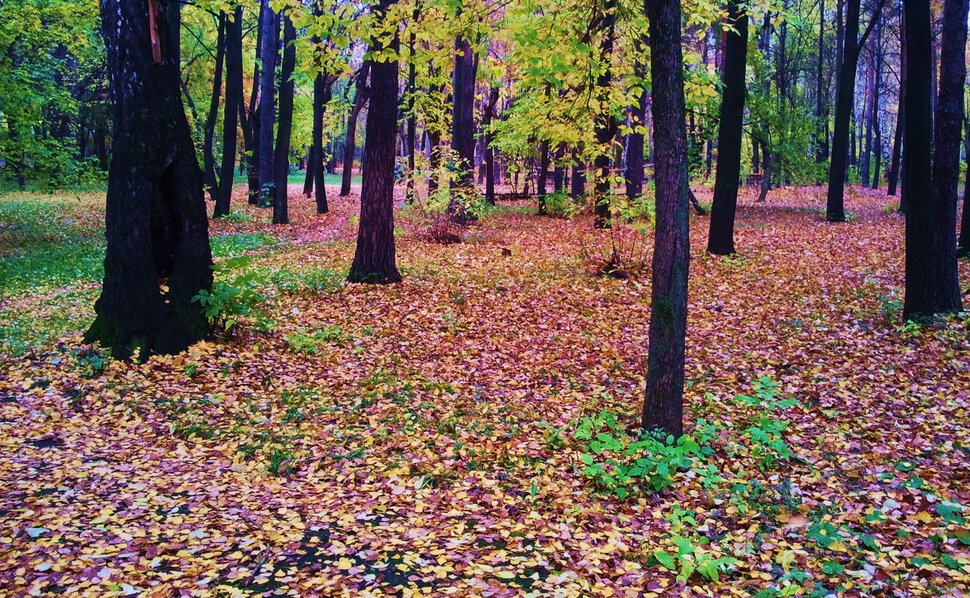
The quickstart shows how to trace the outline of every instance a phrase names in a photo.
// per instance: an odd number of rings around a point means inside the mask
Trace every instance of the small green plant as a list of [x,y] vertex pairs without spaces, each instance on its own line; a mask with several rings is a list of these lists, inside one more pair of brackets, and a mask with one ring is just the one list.
[[[246,320],[252,321],[258,330],[272,328],[272,323],[258,307],[266,299],[257,289],[261,277],[257,272],[252,271],[235,277],[231,282],[216,281],[213,285],[212,291],[201,290],[192,299],[192,303],[197,303],[203,308],[205,317],[211,325],[231,333],[235,327]],[[235,268],[242,268],[250,263],[251,257],[242,257],[231,260],[227,260],[214,269],[218,272],[225,272]]]
[[911,339],[917,338],[922,332],[924,328],[924,324],[922,322],[915,320],[907,320],[896,329],[904,338]]
[[551,216],[567,220],[571,220],[584,210],[582,203],[574,201],[568,191],[561,190],[544,196],[543,201],[543,205],[545,214]]
[[104,372],[110,362],[110,358],[103,355],[96,348],[90,347],[82,349],[76,351],[75,354],[79,368],[80,368],[82,377],[87,378],[95,378]]
[[241,210],[236,209],[231,211],[227,214],[220,216],[219,219],[225,222],[236,223],[252,222],[252,217],[247,213]]
[[285,476],[293,473],[296,469],[296,464],[294,454],[289,450],[277,448],[272,451],[267,469],[273,476]]
[[645,434],[639,439],[632,438],[618,424],[614,415],[608,412],[581,419],[573,434],[574,440],[584,442],[589,451],[579,455],[584,466],[583,473],[592,480],[596,486],[624,500],[635,491],[649,490],[658,492],[672,485],[677,472],[695,468],[705,475],[713,473],[705,466],[704,459],[714,451],[708,446],[702,447],[690,436],[685,435],[675,441],[673,437],[661,438],[651,434]]
[[302,329],[287,337],[286,340],[295,351],[307,354],[311,354],[315,355],[319,353],[321,347],[326,344],[341,344],[349,340],[348,336],[344,334],[340,326],[327,326],[315,331],[309,331]]
[[882,319],[885,324],[893,324],[898,321],[901,315],[903,306],[896,292],[891,293],[878,296],[879,304],[879,312]]
[[698,526],[693,512],[675,506],[666,520],[670,523],[672,535],[666,540],[672,550],[672,554],[665,551],[658,551],[653,554],[653,559],[662,566],[677,573],[677,580],[685,584],[696,573],[706,580],[718,582],[721,572],[728,570],[741,561],[733,557],[723,556],[718,557],[714,551],[710,549],[710,541],[692,530]]

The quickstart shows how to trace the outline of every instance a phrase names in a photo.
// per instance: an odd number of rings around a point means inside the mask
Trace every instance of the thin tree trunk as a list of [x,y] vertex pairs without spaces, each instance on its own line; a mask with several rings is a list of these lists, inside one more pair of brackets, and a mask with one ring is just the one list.
[[294,86],[293,76],[295,68],[296,54],[295,44],[296,32],[288,13],[279,16],[283,21],[283,54],[281,66],[279,101],[279,113],[276,144],[274,152],[274,183],[273,224],[288,224],[288,183],[290,144],[291,139],[294,101]]
[[[643,191],[644,177],[644,144],[646,113],[648,108],[646,88],[644,85],[637,102],[631,111],[631,125],[632,131],[629,135],[628,140],[626,178],[626,196],[631,200],[640,197]],[[634,76],[642,80],[646,77],[646,64],[638,59],[634,64]]]
[[219,189],[213,216],[218,217],[229,214],[231,202],[236,156],[238,121],[243,105],[242,26],[242,6],[235,8],[233,19],[226,22],[226,93],[223,117],[223,149]]
[[499,98],[499,88],[492,86],[490,90],[484,113],[483,122],[485,133],[484,137],[485,149],[485,182],[486,192],[485,194],[486,202],[491,205],[495,205],[495,150],[492,146],[494,139],[494,134],[491,130],[496,105]]
[[260,51],[263,70],[260,87],[259,114],[259,193],[258,206],[267,207],[273,205],[275,195],[274,150],[274,125],[276,121],[275,74],[279,47],[279,19],[277,14],[272,8],[269,0],[262,0],[263,6],[261,14],[264,18],[260,25],[262,32],[262,45]]
[[340,196],[344,197],[350,195],[352,183],[353,169],[356,153],[356,138],[358,117],[368,97],[367,82],[369,70],[372,66],[369,61],[363,64],[357,76],[355,98],[354,103],[347,121],[344,145],[344,158]]
[[312,140],[313,148],[311,166],[314,178],[316,214],[324,214],[329,212],[325,181],[326,175],[323,158],[324,154],[323,145],[323,119],[326,107],[332,97],[333,78],[319,73],[314,80],[314,93],[313,108],[314,118],[312,134]]
[[740,175],[741,147],[746,86],[745,80],[748,28],[748,15],[738,0],[728,0],[728,19],[733,26],[733,31],[727,34],[725,53],[725,67],[723,77],[723,91],[718,134],[718,153],[708,245],[707,249],[711,254],[724,255],[734,253],[734,226]]
[[610,67],[614,48],[617,4],[615,0],[604,0],[601,14],[596,28],[603,33],[599,49],[599,58],[602,70],[597,78],[596,84],[600,94],[600,113],[596,116],[595,133],[597,154],[594,159],[594,167],[596,171],[594,222],[595,228],[608,228],[610,224],[610,156],[611,152],[610,145],[616,137],[618,125],[609,107],[609,90],[612,80],[612,71]]
[[203,135],[203,150],[204,172],[206,187],[212,201],[218,201],[219,186],[215,171],[215,158],[213,152],[213,140],[216,121],[218,116],[222,86],[224,60],[226,49],[226,33],[227,21],[225,12],[220,12],[218,17],[216,54],[215,61],[215,70],[213,80],[213,87]]
[[[901,164],[903,133],[905,124],[905,98],[907,83],[907,72],[905,35],[901,35],[901,46],[898,105],[896,128],[894,135],[893,149],[888,184],[888,194],[892,196],[896,195],[897,186],[902,169]],[[900,203],[900,211],[905,213],[905,199],[903,196]],[[901,27],[905,27],[901,10],[900,17]]]

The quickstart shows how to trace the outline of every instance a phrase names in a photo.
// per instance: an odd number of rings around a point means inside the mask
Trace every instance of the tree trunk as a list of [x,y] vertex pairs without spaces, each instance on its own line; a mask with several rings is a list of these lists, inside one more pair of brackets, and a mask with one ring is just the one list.
[[815,115],[817,120],[816,139],[816,163],[823,163],[828,159],[827,128],[827,123],[825,106],[826,88],[824,74],[825,24],[825,0],[820,0],[820,13],[819,34],[817,58],[817,81]]
[[495,151],[492,145],[494,138],[494,134],[491,130],[492,121],[499,96],[499,87],[491,87],[490,90],[483,119],[485,151],[485,184],[486,190],[485,194],[486,202],[491,205],[495,205]]
[[[371,87],[373,91],[367,118],[363,170],[366,174],[362,182],[359,228],[355,256],[348,278],[348,282],[385,284],[400,282],[401,278],[396,265],[393,214],[394,171],[397,128],[398,60],[371,63]],[[379,24],[387,10],[397,0],[381,0],[373,9]],[[373,54],[386,50],[376,35],[371,47]],[[396,54],[398,49],[398,37],[395,31],[389,49]]]
[[414,201],[415,185],[417,126],[417,121],[415,112],[417,88],[417,76],[415,55],[416,47],[416,30],[421,14],[421,2],[418,0],[415,4],[411,19],[408,43],[409,52],[407,89],[408,93],[407,122],[408,170],[406,199],[409,205]]
[[718,134],[718,152],[708,246],[708,252],[718,255],[727,255],[735,252],[733,236],[740,174],[741,147],[746,86],[745,81],[748,26],[748,16],[738,0],[730,0],[728,4],[728,19],[735,30],[727,34],[725,53],[725,65],[723,77],[723,91]]
[[550,159],[549,158],[549,140],[543,140],[540,144],[540,151],[539,170],[537,180],[538,210],[538,214],[542,215],[546,214],[546,206],[547,184],[548,172]]
[[[894,134],[893,150],[888,181],[888,194],[892,196],[896,195],[897,186],[902,169],[901,164],[903,133],[905,125],[905,98],[907,82],[906,44],[905,35],[901,35],[901,45],[898,105],[896,127]],[[905,199],[903,196],[900,203],[900,211],[905,213]],[[901,27],[905,28],[904,19],[901,14]]]
[[610,224],[610,186],[611,144],[616,137],[618,126],[609,106],[609,90],[612,80],[612,71],[610,67],[614,48],[617,4],[615,0],[604,0],[602,13],[596,28],[603,34],[599,49],[599,58],[602,70],[597,78],[596,84],[600,97],[600,110],[595,122],[596,155],[594,159],[594,167],[596,171],[594,222],[595,228],[608,228]]
[[368,93],[366,84],[371,63],[368,61],[363,64],[357,76],[354,104],[348,118],[344,144],[344,160],[340,196],[344,197],[350,195],[352,183],[353,169],[356,153],[356,137],[358,117],[367,99]]
[[[643,191],[644,175],[644,143],[646,114],[648,105],[647,101],[648,97],[644,86],[636,104],[631,112],[631,123],[632,131],[629,136],[628,141],[626,178],[626,194],[628,199],[632,200],[641,196]],[[638,59],[634,64],[634,76],[643,81],[646,76],[646,64]]]
[[226,33],[227,21],[225,12],[220,12],[218,18],[218,28],[213,86],[208,113],[204,127],[203,140],[203,152],[205,183],[210,197],[214,202],[218,200],[219,186],[215,172],[215,158],[213,152],[215,124],[218,117],[223,75],[223,66],[226,49]]
[[933,124],[931,119],[932,45],[930,0],[904,0],[908,71],[903,167],[907,171],[903,183],[909,204],[906,219],[906,276],[903,314],[905,318],[926,317],[939,313],[958,311],[962,308],[956,260],[955,208],[959,137],[962,120],[965,66],[964,59],[967,13],[966,0],[947,0],[944,4],[944,48],[942,60],[942,92],[938,100],[939,110],[935,143],[937,155],[935,160],[931,160]]
[[102,293],[95,306],[96,318],[84,337],[84,343],[98,342],[111,349],[113,357],[125,359],[136,353],[139,360],[156,353],[176,354],[207,335],[208,328],[202,307],[191,298],[212,288],[211,258],[203,191],[203,178],[180,97],[180,3],[171,2],[141,4],[119,0],[101,0],[101,12],[111,86],[114,130],[106,209],[106,252]]
[[874,161],[871,188],[878,189],[881,172],[882,158],[882,141],[879,114],[880,96],[880,90],[882,83],[883,49],[882,30],[881,23],[877,22],[875,29],[874,75],[873,96],[871,115],[871,128],[873,135],[873,157]]
[[237,142],[238,120],[243,108],[242,22],[242,7],[237,7],[234,12],[234,18],[226,21],[226,89],[225,106],[223,114],[223,148],[219,189],[213,216],[218,217],[229,214],[230,210],[235,164]]
[[274,159],[274,183],[273,224],[288,224],[288,183],[290,144],[292,129],[294,98],[294,83],[293,79],[296,57],[295,41],[296,32],[288,13],[279,16],[283,21],[283,54],[281,66],[278,127]]
[[571,195],[572,199],[577,200],[581,199],[585,194],[585,186],[586,180],[585,165],[582,160],[579,150],[574,150],[573,155],[573,166],[571,176]]
[[279,47],[279,17],[272,7],[269,0],[262,0],[263,4],[261,13],[262,19],[260,25],[262,36],[261,56],[262,76],[260,84],[259,117],[259,197],[257,204],[263,207],[269,207],[273,204],[275,196],[274,149],[274,125],[276,120],[275,75]]
[[844,48],[840,70],[836,104],[835,125],[827,194],[826,219],[830,222],[845,222],[844,199],[844,189],[847,172],[852,109],[854,104],[855,80],[859,54],[867,36],[879,15],[882,4],[881,0],[867,30],[860,41],[859,36],[860,0],[847,0],[847,10],[843,44]]
[[[305,160],[305,171],[303,193],[304,197],[308,198],[313,194],[314,178],[314,146],[311,139],[311,143],[307,148]],[[313,126],[311,124],[311,132]]]
[[[468,189],[474,188],[474,153],[475,149],[474,128],[474,108],[475,86],[477,60],[469,39],[462,37],[455,41],[453,84],[452,98],[453,102],[451,139],[452,149],[457,160],[456,166],[458,174],[453,186]],[[463,214],[459,214],[460,220],[464,220]]]
[[313,147],[311,164],[307,167],[313,170],[315,192],[316,214],[324,214],[329,212],[325,180],[326,174],[323,159],[324,155],[323,140],[323,119],[326,106],[332,98],[333,79],[320,73],[314,78],[313,118],[312,141]]
[[681,42],[681,8],[679,0],[646,0],[652,53],[651,60],[653,82],[652,107],[654,125],[656,208],[656,233],[652,266],[651,311],[646,388],[640,426],[646,430],[656,430],[675,438],[683,434],[683,394],[689,255],[685,112],[682,47]]

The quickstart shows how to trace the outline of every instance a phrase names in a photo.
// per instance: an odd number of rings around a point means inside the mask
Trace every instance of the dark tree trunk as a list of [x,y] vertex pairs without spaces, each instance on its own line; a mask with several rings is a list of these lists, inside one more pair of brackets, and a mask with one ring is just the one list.
[[[257,26],[256,56],[252,86],[248,105],[244,106],[241,101],[240,106],[240,119],[246,152],[242,161],[246,168],[248,188],[248,203],[252,205],[257,204],[259,196],[259,114],[257,101],[261,84],[260,51],[262,44],[262,26]],[[265,17],[265,3],[261,2],[257,25],[260,25]]]
[[314,147],[311,140],[311,144],[307,148],[305,162],[305,172],[303,192],[304,197],[309,198],[313,192],[314,180]]
[[734,253],[734,227],[740,174],[741,148],[746,87],[745,78],[748,29],[748,16],[738,0],[728,0],[728,19],[734,27],[727,35],[725,53],[725,65],[723,77],[723,91],[718,134],[718,153],[708,245],[707,249],[711,254],[726,255]]
[[264,208],[273,205],[275,196],[274,149],[274,125],[276,120],[275,73],[279,50],[279,17],[272,8],[269,0],[262,0],[263,6],[261,11],[262,21],[260,25],[262,37],[262,45],[260,49],[262,72],[260,87],[259,112],[259,133],[258,137],[259,151],[259,198],[257,203]]
[[367,84],[368,72],[371,67],[371,62],[365,62],[357,76],[354,104],[348,117],[344,145],[344,158],[340,196],[344,197],[349,195],[351,191],[353,168],[356,152],[356,138],[358,117],[367,99],[368,93]]
[[484,137],[485,149],[485,184],[486,190],[485,194],[486,202],[492,205],[495,205],[495,151],[492,145],[494,138],[494,134],[491,130],[492,121],[494,117],[495,109],[499,96],[499,89],[491,86],[484,114],[483,123],[485,133]]
[[585,186],[586,180],[585,165],[582,160],[579,150],[574,150],[573,155],[573,166],[571,176],[571,196],[574,200],[578,200],[585,195]]
[[553,184],[554,192],[558,193],[564,189],[565,185],[565,169],[562,162],[565,152],[564,146],[559,145],[553,157]]
[[317,75],[314,81],[314,92],[313,109],[314,119],[312,133],[312,141],[313,145],[312,158],[308,168],[313,171],[316,209],[317,214],[324,214],[329,212],[328,200],[326,193],[323,142],[323,119],[326,106],[332,98],[333,79],[322,74]]
[[817,122],[816,137],[815,141],[816,147],[816,163],[823,163],[828,159],[827,122],[825,105],[826,89],[824,74],[825,26],[825,0],[820,0],[820,17],[817,59],[817,81],[815,115]]
[[906,219],[906,277],[903,316],[907,318],[931,316],[938,313],[958,311],[962,308],[956,260],[955,225],[956,185],[965,70],[964,55],[967,15],[966,0],[947,0],[944,4],[944,49],[942,63],[942,92],[938,101],[940,107],[936,139],[936,160],[931,160],[933,126],[931,117],[932,45],[930,0],[904,0],[908,72],[903,166],[906,171],[903,183],[909,204]]
[[966,164],[967,168],[965,179],[960,233],[958,243],[959,250],[957,254],[961,257],[965,257],[970,254],[970,118],[967,118],[966,124],[965,141]]
[[106,241],[105,274],[101,296],[95,306],[96,318],[84,338],[84,343],[99,342],[120,359],[135,355],[142,360],[155,353],[176,354],[207,335],[208,327],[202,308],[191,298],[212,288],[211,258],[203,191],[203,178],[180,97],[180,3],[149,1],[147,11],[144,4],[117,0],[100,1],[115,128],[106,207]]
[[539,170],[537,180],[538,210],[538,215],[544,215],[546,211],[547,180],[550,160],[549,155],[549,140],[543,140],[540,144],[540,151]]
[[203,152],[205,183],[207,190],[212,201],[218,201],[219,186],[215,171],[215,159],[213,151],[215,126],[218,116],[222,86],[224,60],[226,49],[226,31],[227,21],[225,12],[220,12],[218,18],[218,28],[213,87],[203,135]]
[[[907,83],[906,41],[905,35],[901,35],[901,46],[899,84],[898,109],[897,115],[896,128],[894,135],[893,150],[888,181],[888,195],[896,196],[897,185],[902,171],[901,164],[903,133],[905,125],[905,99]],[[905,213],[905,198],[901,197],[900,211]],[[904,19],[901,15],[901,27],[905,28]]]
[[687,314],[687,288],[689,261],[688,213],[684,84],[681,39],[681,8],[679,0],[646,0],[652,54],[651,61],[653,82],[652,105],[654,127],[656,206],[656,232],[652,268],[651,311],[646,388],[641,420],[642,429],[656,430],[676,438],[683,434],[683,400],[685,345]]
[[830,222],[845,222],[844,199],[844,189],[847,172],[852,109],[854,104],[855,80],[859,54],[872,27],[879,16],[883,0],[879,1],[866,32],[859,39],[860,0],[847,0],[847,11],[843,42],[844,46],[837,93],[834,134],[827,194],[826,219]]
[[227,215],[230,211],[237,142],[238,119],[243,109],[242,21],[242,7],[237,7],[234,12],[234,18],[226,21],[226,95],[223,116],[223,148],[219,189],[213,216],[217,217]]
[[438,132],[429,130],[427,133],[430,149],[429,164],[430,176],[428,182],[428,190],[429,196],[437,192],[439,186],[439,182],[441,161],[441,154],[440,150],[441,136]]
[[609,90],[612,80],[612,71],[610,67],[614,46],[616,23],[616,0],[604,0],[602,13],[596,28],[603,34],[599,49],[599,59],[601,63],[601,70],[596,82],[600,95],[600,113],[596,115],[595,132],[597,151],[594,161],[596,173],[594,216],[594,227],[607,229],[610,225],[610,186],[611,144],[616,137],[618,126],[615,118],[609,108]]
[[288,183],[290,144],[292,129],[294,98],[294,86],[293,76],[295,68],[296,54],[295,42],[296,32],[288,13],[280,16],[283,21],[283,42],[284,50],[281,64],[278,128],[274,158],[274,185],[273,224],[288,224]]
[[406,134],[408,154],[407,156],[408,164],[407,191],[406,196],[409,205],[414,201],[416,160],[417,120],[415,112],[417,88],[417,76],[415,55],[416,47],[416,33],[417,25],[421,15],[421,2],[418,0],[415,4],[411,18],[408,46],[409,52],[407,89],[408,93],[407,120],[407,129]]
[[862,135],[860,141],[861,154],[859,172],[861,186],[867,186],[870,179],[871,154],[873,137],[872,122],[874,113],[873,78],[873,66],[870,60],[868,71],[865,76],[866,84],[864,92],[862,116],[859,120]]
[[[455,41],[454,67],[453,76],[452,149],[457,160],[458,175],[453,186],[468,189],[474,189],[474,154],[475,150],[474,127],[474,106],[476,71],[477,61],[469,39],[462,37]],[[465,218],[463,210],[457,210],[455,215],[459,221],[464,222]],[[453,203],[450,209],[454,211],[458,206]]]
[[[626,197],[631,200],[642,195],[644,179],[644,140],[648,99],[645,86],[643,86],[637,103],[631,113],[631,124],[632,130],[628,139],[626,178]],[[646,64],[638,59],[634,65],[634,75],[642,81],[646,76]]]
[[881,23],[877,22],[875,29],[874,73],[873,98],[871,113],[871,128],[873,136],[873,168],[871,188],[875,190],[879,188],[879,182],[881,174],[882,156],[882,141],[879,114],[880,96],[882,81],[883,51],[882,28]]
[[[355,256],[348,278],[351,283],[376,283],[380,284],[400,282],[401,278],[396,265],[393,214],[394,175],[398,104],[398,61],[391,60],[371,63],[371,86],[373,93],[367,117],[359,227]],[[397,0],[381,0],[373,9],[379,23],[389,7]],[[398,47],[398,38],[395,32],[389,48],[396,54]],[[382,43],[376,39],[372,44],[372,52],[383,51]]]

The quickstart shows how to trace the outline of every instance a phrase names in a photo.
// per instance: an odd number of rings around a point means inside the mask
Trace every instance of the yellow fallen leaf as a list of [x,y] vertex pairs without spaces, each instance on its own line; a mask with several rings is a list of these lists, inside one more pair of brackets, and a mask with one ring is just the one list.
[[350,569],[353,565],[352,561],[346,557],[342,557],[338,560],[337,565],[338,569],[342,570],[346,570]]

